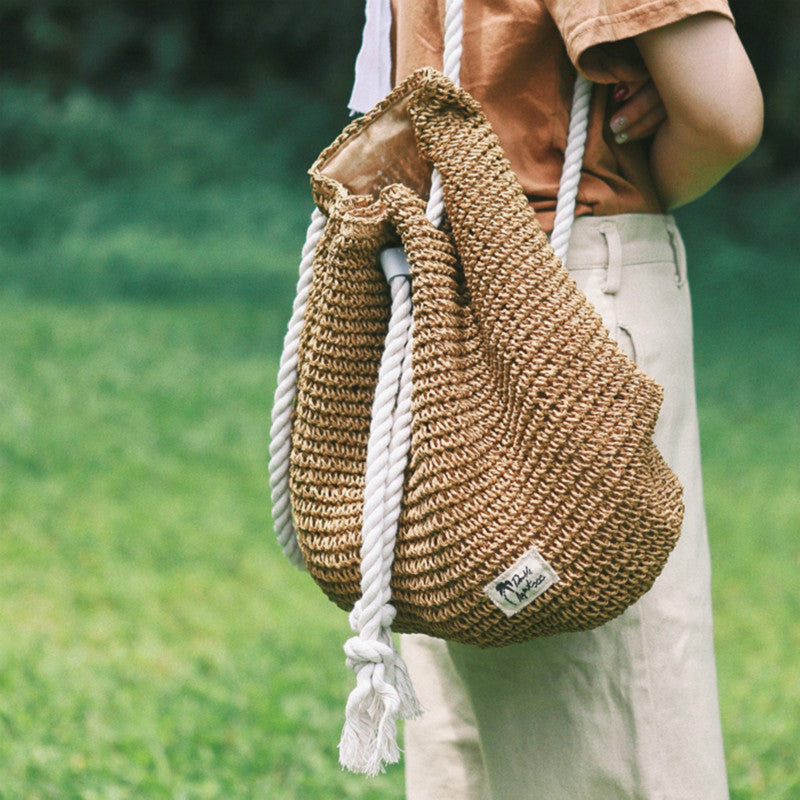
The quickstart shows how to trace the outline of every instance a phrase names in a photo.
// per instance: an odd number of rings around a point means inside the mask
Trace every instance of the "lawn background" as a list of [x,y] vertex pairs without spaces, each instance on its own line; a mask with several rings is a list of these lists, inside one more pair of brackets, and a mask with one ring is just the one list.
[[[335,749],[351,678],[343,664],[346,616],[329,605],[308,578],[285,564],[271,533],[267,496],[268,411],[310,203],[303,169],[344,122],[311,99],[279,85],[247,99],[140,92],[115,102],[76,88],[60,97],[5,80],[0,91],[0,799],[217,798],[401,799],[402,771],[397,767],[373,781],[340,772]],[[696,319],[696,355],[707,503],[712,544],[720,689],[732,795],[737,800],[800,798],[800,634],[798,588],[800,509],[800,315],[800,234],[793,219],[800,204],[800,181],[790,177],[764,188],[730,181],[679,214],[688,244]]]

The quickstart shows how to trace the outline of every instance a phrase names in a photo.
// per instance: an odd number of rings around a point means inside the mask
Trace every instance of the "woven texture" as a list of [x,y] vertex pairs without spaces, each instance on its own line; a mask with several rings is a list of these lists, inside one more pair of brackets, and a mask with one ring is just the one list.
[[[293,417],[290,489],[298,540],[309,572],[332,600],[347,610],[360,597],[360,534],[370,414],[389,311],[388,289],[377,261],[381,247],[401,241],[411,266],[414,311],[412,441],[391,584],[396,630],[423,633],[482,646],[502,645],[560,632],[590,629],[618,615],[651,586],[678,538],[683,514],[681,487],[651,441],[662,395],[660,387],[638,370],[610,338],[597,315],[553,253],[484,115],[470,96],[430,69],[414,74],[371,113],[349,126],[311,168],[313,196],[329,220],[317,250],[299,353],[297,395]],[[419,192],[376,173],[368,193],[355,194],[327,168],[353,151],[361,158],[371,130],[399,109],[407,116],[422,163],[435,165],[442,174],[446,212],[443,231],[429,224]],[[514,616],[507,617],[482,590],[533,546],[555,570],[560,580]]]

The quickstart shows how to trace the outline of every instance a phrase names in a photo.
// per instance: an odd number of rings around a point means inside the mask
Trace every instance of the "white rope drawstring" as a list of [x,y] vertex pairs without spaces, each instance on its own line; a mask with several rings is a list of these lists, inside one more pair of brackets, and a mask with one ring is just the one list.
[[367,449],[364,510],[361,545],[361,596],[350,615],[350,625],[356,633],[345,645],[347,664],[356,672],[356,685],[347,702],[345,723],[339,747],[341,765],[351,770],[374,775],[399,759],[396,737],[396,720],[417,716],[419,708],[405,665],[395,648],[391,632],[395,611],[391,603],[390,583],[405,470],[409,449],[411,422],[410,394],[411,348],[413,323],[410,282],[406,274],[397,273],[388,278],[392,297],[392,310],[379,372]]
[[[400,758],[396,738],[397,720],[415,717],[420,710],[404,663],[395,647],[391,630],[396,611],[391,603],[391,575],[411,437],[411,410],[413,319],[410,270],[402,248],[391,248],[381,253],[381,263],[390,288],[391,311],[374,400],[367,448],[361,542],[361,598],[356,602],[348,620],[355,635],[345,643],[346,663],[356,674],[356,685],[348,698],[345,723],[339,745],[341,765],[353,771],[374,775]],[[284,346],[272,417],[270,463],[273,511],[276,533],[286,555],[296,564],[303,564],[289,508],[288,473],[291,413],[295,393],[297,350],[312,273],[313,255],[327,221],[320,211],[314,212],[303,251],[297,297]],[[590,84],[579,76],[576,85],[565,156],[565,164],[558,195],[552,244],[558,256],[564,260],[575,209],[588,117]],[[459,86],[464,24],[462,0],[446,0],[443,73]],[[445,212],[441,174],[434,168],[426,216],[435,227],[440,227]],[[368,12],[376,24],[378,0],[368,0]],[[357,75],[366,68],[366,58],[358,60]]]
[[[372,422],[367,449],[361,555],[361,597],[350,617],[351,626],[358,635],[349,640],[345,648],[348,664],[356,671],[357,683],[347,703],[345,724],[340,743],[340,763],[348,769],[373,775],[400,759],[396,739],[396,720],[410,718],[419,714],[419,706],[404,663],[394,647],[391,632],[394,610],[391,604],[390,580],[403,493],[404,474],[410,448],[411,414],[413,315],[408,265],[401,247],[384,251],[381,260],[392,294],[392,309],[372,412]],[[462,0],[448,0],[446,8],[443,62],[445,75],[459,86],[462,45]],[[439,227],[444,214],[441,174],[434,168],[426,214],[433,225]],[[404,356],[397,360],[399,350]]]

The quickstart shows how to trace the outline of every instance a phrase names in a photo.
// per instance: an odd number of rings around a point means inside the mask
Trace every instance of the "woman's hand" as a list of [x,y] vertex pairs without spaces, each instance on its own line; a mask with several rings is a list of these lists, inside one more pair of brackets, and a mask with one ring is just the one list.
[[646,65],[634,39],[597,44],[584,52],[581,57],[581,70],[591,79],[603,83],[615,83],[613,94],[615,100],[621,104],[611,119],[611,129],[618,144],[647,137],[653,135],[666,116],[663,103],[651,79]]
[[666,110],[659,94],[651,79],[635,82],[620,81],[614,88],[613,97],[621,105],[610,119],[610,127],[616,142],[620,144],[653,136],[666,118]]

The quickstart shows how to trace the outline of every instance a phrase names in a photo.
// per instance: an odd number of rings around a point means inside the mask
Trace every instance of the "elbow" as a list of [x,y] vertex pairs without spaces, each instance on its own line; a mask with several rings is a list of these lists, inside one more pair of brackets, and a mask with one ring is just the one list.
[[745,109],[732,110],[724,123],[716,133],[716,141],[721,156],[733,166],[743,160],[755,150],[762,137],[764,120],[763,101],[759,90],[756,95]]
[[719,161],[731,168],[750,155],[760,142],[763,130],[764,118],[764,110],[762,92],[753,74],[752,80],[740,87],[740,91],[730,96],[729,102],[723,102],[703,119],[695,121],[697,134],[706,140],[708,147],[716,152]]

